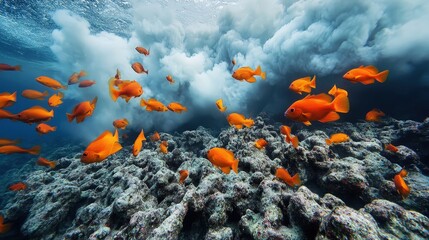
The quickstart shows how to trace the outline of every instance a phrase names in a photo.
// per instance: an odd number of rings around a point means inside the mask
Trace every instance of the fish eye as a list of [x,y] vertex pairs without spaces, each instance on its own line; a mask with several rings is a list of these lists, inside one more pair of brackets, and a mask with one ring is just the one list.
[[291,112],[293,113],[295,110],[294,108],[291,108],[290,111]]
[[84,157],[88,156],[88,155],[85,151],[83,154]]

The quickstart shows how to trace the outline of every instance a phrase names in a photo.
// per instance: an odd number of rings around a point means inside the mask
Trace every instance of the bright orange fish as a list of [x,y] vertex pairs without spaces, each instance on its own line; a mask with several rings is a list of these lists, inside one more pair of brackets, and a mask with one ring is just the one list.
[[173,84],[175,81],[172,77],[171,75],[167,75],[166,78],[168,82],[169,80],[170,84]]
[[81,158],[81,162],[88,164],[102,161],[111,155],[117,152],[123,148],[119,142],[118,134],[118,130],[116,128],[114,135],[108,131],[103,132],[100,136],[90,143],[84,152]]
[[27,187],[27,185],[26,184],[22,182],[20,182],[12,184],[7,188],[11,191],[21,191],[26,189]]
[[65,95],[61,92],[56,93],[58,94],[53,94],[48,100],[48,105],[51,107],[56,107],[62,104],[63,103],[62,100],[64,96]]
[[109,81],[109,90],[111,98],[116,102],[119,96],[120,97],[124,99],[125,99],[127,103],[132,97],[140,97],[143,93],[143,89],[141,85],[137,82],[135,80],[131,81],[121,80],[121,83],[117,84],[118,90],[114,88],[115,84],[116,78],[111,78]]
[[146,139],[144,135],[143,128],[140,133],[137,137],[134,143],[133,148],[133,155],[136,157],[139,153],[140,152],[142,147],[143,141],[146,141]]
[[333,144],[334,143],[340,143],[345,142],[350,140],[348,139],[350,139],[348,135],[344,133],[334,133],[336,134],[332,134],[329,139],[325,139],[326,144],[329,145]]
[[227,107],[226,108],[223,104],[223,100],[221,99],[219,99],[216,101],[216,105],[219,111],[224,112],[226,111]]
[[14,119],[27,123],[31,124],[32,123],[36,123],[50,120],[53,116],[54,118],[54,112],[53,110],[49,111],[44,108],[40,106],[34,106],[30,108],[25,110],[24,110],[19,113],[14,115]]
[[256,148],[260,149],[264,148],[267,144],[267,141],[265,139],[261,138],[257,140],[254,145],[255,145]]
[[0,139],[0,146],[9,145],[15,145],[19,143],[19,141],[17,140],[12,140],[1,138]]
[[249,127],[253,126],[254,122],[253,119],[250,118],[246,119],[243,115],[236,113],[232,113],[227,116],[227,120],[231,127],[232,125],[238,129],[244,128],[242,127],[244,126]]
[[11,112],[1,109],[0,110],[0,119],[9,119],[16,120],[16,115],[11,113]]
[[282,180],[288,185],[292,187],[293,187],[297,186],[301,184],[301,181],[299,177],[299,175],[297,172],[292,178],[289,173],[285,168],[280,167],[276,169],[276,171],[275,176],[280,179]]
[[137,73],[142,74],[140,73],[144,73],[148,74],[148,70],[145,70],[142,64],[138,62],[136,62],[132,64],[132,69]]
[[39,91],[28,89],[23,91],[22,91],[21,95],[26,98],[36,100],[44,100],[45,97],[49,95],[48,91],[44,91],[43,93]]
[[266,73],[262,71],[260,66],[258,66],[256,70],[254,70],[251,68],[247,66],[246,67],[242,67],[233,72],[232,77],[237,80],[242,81],[244,80],[250,83],[252,83],[256,82],[256,78],[254,77],[255,75],[260,76],[264,81],[266,78]]
[[340,117],[337,112],[343,113],[347,113],[349,110],[349,104],[348,97],[343,95],[338,95],[332,102],[332,98],[328,95],[323,93],[316,95],[309,95],[303,99],[299,100],[295,102],[289,107],[285,113],[286,117],[295,121],[303,122],[306,126],[311,125],[311,121],[319,121],[324,123],[338,120]]
[[146,48],[139,46],[135,48],[138,53],[139,51],[139,53],[144,55],[147,56],[150,54],[150,50],[147,50]]
[[9,64],[0,63],[0,71],[19,71],[21,70],[21,66],[17,65],[15,66],[7,65]]
[[176,113],[182,113],[183,111],[187,111],[187,108],[180,104],[181,103],[175,102],[170,103],[167,107],[170,111],[172,111]]
[[49,125],[44,123],[41,123],[36,126],[36,131],[41,134],[46,134],[50,132],[56,131],[57,127],[53,127]]
[[79,73],[75,72],[70,76],[68,81],[68,85],[77,84],[75,83],[79,82],[79,80],[81,77],[86,76],[86,72],[82,70]]
[[118,119],[113,122],[113,126],[116,128],[119,128],[124,130],[127,126],[129,123],[127,119],[125,118],[121,119]]
[[297,93],[302,94],[303,92],[306,93],[310,93],[312,88],[316,88],[316,76],[313,76],[312,80],[310,77],[308,77],[300,78],[295,80],[290,84],[289,89]]
[[393,180],[396,188],[398,192],[402,197],[402,199],[403,199],[407,198],[410,193],[410,189],[406,183],[403,178],[404,177],[407,175],[407,171],[403,169],[396,175],[395,175]]
[[0,146],[0,154],[7,154],[20,153],[38,155],[40,152],[41,147],[39,146],[35,146],[29,149],[25,149],[18,146],[12,145],[7,145],[3,146]]
[[189,171],[187,170],[179,170],[179,176],[180,174],[179,183],[182,184],[183,184],[184,180],[185,181],[189,174]]
[[165,105],[153,98],[152,98],[147,101],[145,101],[142,97],[140,104],[141,106],[146,108],[146,111],[152,112],[150,111],[156,111],[163,112],[168,111],[168,109]]
[[345,94],[343,95],[348,96],[348,92],[346,90],[339,88],[335,87],[337,86],[335,84],[330,90],[328,93],[328,94],[333,96],[336,97],[341,94]]
[[16,92],[15,92],[11,94],[7,92],[2,92],[4,93],[0,93],[0,108],[8,107],[12,105],[16,102]]
[[216,167],[220,169],[223,173],[229,174],[231,169],[236,173],[238,173],[238,166],[239,160],[234,158],[234,153],[224,148],[212,148],[208,151],[207,156],[208,160]]
[[5,224],[4,222],[4,218],[1,214],[0,216],[0,234],[2,234],[6,233],[11,229],[12,225],[13,224],[9,223]]
[[385,113],[378,109],[373,109],[366,114],[365,119],[366,121],[375,122],[379,122],[381,121],[381,117],[385,116]]
[[352,82],[352,83],[356,83],[359,82],[365,85],[372,84],[373,84],[375,80],[376,80],[381,83],[382,83],[386,80],[389,73],[389,70],[384,70],[386,71],[379,72],[377,68],[373,66],[364,66],[362,65],[358,68],[356,68],[352,69],[345,74],[344,74],[343,78]]
[[280,127],[280,132],[285,135],[285,139],[287,143],[291,143],[294,148],[296,149],[298,147],[299,143],[298,137],[296,136],[292,136],[291,133],[291,128],[289,126],[283,125],[281,126]]
[[56,80],[46,76],[40,76],[36,78],[36,81],[46,86],[55,90],[61,89],[67,89],[67,86],[62,84]]
[[394,153],[398,152],[399,149],[395,146],[392,144],[390,143],[385,145],[385,150],[391,151],[392,152],[396,152]]
[[89,87],[95,84],[97,82],[93,80],[83,80],[79,83],[78,87],[83,88]]
[[49,167],[52,169],[54,169],[56,165],[56,163],[45,158],[41,157],[39,157],[36,163],[37,165]]
[[150,136],[151,141],[159,141],[160,139],[160,135],[156,130],[151,136],[151,138]]
[[95,109],[98,97],[96,97],[90,102],[88,101],[82,102],[76,105],[73,110],[72,113],[66,113],[67,118],[69,122],[72,122],[76,117],[76,122],[79,123],[84,121],[86,117],[88,117],[92,115]]
[[165,154],[169,153],[168,152],[168,143],[167,141],[163,141],[161,142],[159,148],[160,146],[160,151]]

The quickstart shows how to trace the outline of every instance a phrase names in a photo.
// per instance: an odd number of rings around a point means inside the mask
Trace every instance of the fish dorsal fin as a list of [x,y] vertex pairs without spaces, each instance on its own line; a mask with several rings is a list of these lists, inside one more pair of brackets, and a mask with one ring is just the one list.
[[110,131],[106,130],[106,131],[102,133],[99,137],[96,137],[98,138],[93,141],[94,142],[104,138],[105,137],[109,135],[112,135]]
[[371,65],[369,66],[363,67],[366,69],[371,72],[371,73],[376,74],[379,72],[377,68]]
[[153,103],[154,102],[159,102],[154,98],[150,98],[147,102]]
[[311,81],[311,77],[309,76],[301,78],[294,80],[296,81],[300,80],[304,81],[309,82]]
[[92,103],[90,104],[95,106],[97,102],[98,98],[97,96],[95,97],[94,98],[91,102]]
[[320,93],[322,94],[313,95],[309,95],[304,98],[307,99],[316,99],[328,102],[331,102],[332,101],[332,97],[324,93]]
[[40,106],[34,106],[28,109],[37,109],[46,111],[46,109]]
[[361,65],[357,68],[364,68],[364,65]]

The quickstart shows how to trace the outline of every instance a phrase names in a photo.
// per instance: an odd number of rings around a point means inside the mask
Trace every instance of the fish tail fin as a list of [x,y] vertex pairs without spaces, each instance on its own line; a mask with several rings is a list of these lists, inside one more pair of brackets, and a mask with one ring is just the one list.
[[17,71],[21,71],[21,66],[20,65],[16,65],[15,67],[14,65],[15,70]]
[[253,119],[247,119],[243,122],[243,126],[244,125],[249,128],[253,125],[254,125],[254,123]]
[[49,114],[52,118],[54,115],[54,111],[53,108],[50,112],[49,110]]
[[338,96],[332,101],[332,103],[334,110],[334,111],[342,113],[348,113],[349,111],[349,102],[348,97],[342,94]]
[[312,88],[316,88],[316,77],[315,74],[310,82],[309,86]]
[[111,97],[114,102],[116,102],[118,97],[119,97],[119,91],[117,91],[114,87],[114,80],[115,82],[116,78],[111,78],[109,81],[109,92]]
[[49,95],[49,92],[48,91],[44,91],[42,94],[44,97]]
[[36,155],[40,154],[41,148],[38,144],[37,146],[35,146],[31,148],[30,148],[28,152],[31,154]]
[[232,170],[236,173],[238,173],[238,166],[239,160],[238,159],[234,159],[234,161],[232,165]]
[[327,145],[331,145],[332,143],[333,142],[329,139],[325,139],[325,141]]
[[297,136],[293,136],[290,140],[292,141],[290,141],[295,149],[298,147],[299,143],[298,137]]
[[50,162],[49,165],[50,168],[53,169],[56,167],[56,163],[54,162]]
[[53,129],[51,130],[56,131],[57,129],[57,127],[55,126],[51,128]]
[[16,96],[17,92],[16,91],[10,95],[11,99],[9,100],[16,102]]
[[296,173],[292,178],[292,182],[293,182],[295,186],[297,186],[301,184],[301,181],[298,173]]
[[78,75],[79,78],[87,75],[87,72],[83,70],[81,70]]
[[143,72],[147,73],[145,74],[149,74],[149,70],[147,70]]
[[328,94],[334,96],[336,94],[337,90],[337,88],[335,84],[329,91]]
[[146,100],[145,100],[142,98],[140,102],[140,106],[144,107],[148,106]]
[[68,85],[62,85],[61,88],[65,90],[69,89],[68,88]]
[[74,115],[72,114],[66,113],[67,118],[69,122],[72,122],[74,118]]
[[256,75],[262,76],[261,77],[264,81],[266,78],[266,73],[264,72],[262,72],[262,70],[259,64],[257,68],[254,73]]
[[374,76],[374,77],[377,81],[381,83],[385,82],[389,73],[389,70],[384,70],[386,71],[383,71]]

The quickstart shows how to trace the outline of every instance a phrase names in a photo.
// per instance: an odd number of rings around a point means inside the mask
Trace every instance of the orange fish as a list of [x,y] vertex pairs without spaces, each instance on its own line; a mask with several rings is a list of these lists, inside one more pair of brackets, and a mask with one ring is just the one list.
[[40,76],[36,78],[36,81],[46,86],[55,90],[61,89],[67,89],[67,86],[62,84],[56,80],[46,76]]
[[151,138],[150,136],[151,141],[159,141],[160,139],[160,135],[156,130],[151,136]]
[[12,140],[1,138],[0,139],[0,146],[9,145],[15,145],[19,143],[19,141],[17,140]]
[[381,83],[382,83],[386,80],[389,73],[389,70],[384,70],[386,71],[379,72],[377,68],[373,66],[364,66],[362,65],[358,68],[356,68],[352,69],[345,74],[344,74],[343,78],[352,82],[352,83],[356,83],[359,82],[365,85],[372,84],[373,84],[375,80],[376,80]]
[[22,153],[26,153],[30,154],[37,155],[40,153],[40,146],[35,146],[29,149],[25,149],[18,146],[12,145],[6,145],[4,146],[0,146],[0,154],[5,154]]
[[384,114],[381,110],[377,109],[374,109],[370,111],[366,114],[365,119],[366,121],[375,122],[379,122],[381,121],[381,117],[385,116],[385,112]]
[[245,119],[244,115],[243,115],[236,113],[232,113],[227,116],[227,120],[230,125],[235,127],[238,129],[244,128],[242,127],[244,126],[249,127],[253,126],[254,122],[252,118]]
[[297,172],[292,178],[289,173],[285,168],[280,167],[276,169],[276,171],[275,176],[280,179],[282,180],[288,185],[292,187],[293,187],[297,186],[301,184],[301,181],[299,177],[299,175]]
[[183,184],[184,180],[185,181],[189,174],[189,171],[187,170],[179,170],[179,176],[180,174],[179,183],[182,184]]
[[36,163],[37,165],[49,167],[52,169],[54,169],[56,165],[56,163],[45,158],[41,157],[39,157]]
[[264,148],[267,144],[267,141],[265,139],[261,138],[259,139],[255,142],[255,147],[259,149],[260,149]]
[[139,53],[144,55],[147,56],[150,54],[150,50],[147,50],[146,48],[139,46],[135,48],[138,53],[139,51]]
[[260,76],[264,81],[266,78],[266,73],[262,71],[260,66],[258,66],[256,70],[254,70],[251,68],[247,66],[246,67],[242,67],[233,72],[232,77],[237,80],[242,81],[244,80],[250,83],[252,83],[256,82],[256,78],[254,77],[255,75]]
[[167,107],[170,111],[172,111],[176,113],[182,113],[183,111],[187,111],[187,108],[180,104],[181,103],[175,102],[170,103]]
[[340,143],[345,142],[350,140],[348,139],[350,139],[348,135],[344,133],[335,133],[337,134],[332,134],[329,139],[325,139],[326,144],[329,145],[333,144],[334,143]]
[[119,97],[124,98],[127,102],[133,97],[139,97],[143,94],[143,90],[141,85],[137,82],[135,80],[131,81],[122,81],[116,86],[120,89],[115,89],[115,81],[118,79],[112,78],[109,81],[109,90],[111,98],[116,102],[118,98]]
[[172,77],[171,75],[167,75],[166,78],[168,82],[169,80],[170,84],[173,84],[175,81]]
[[24,110],[19,113],[14,115],[14,119],[27,123],[31,124],[32,123],[36,123],[44,121],[47,121],[54,117],[54,112],[53,110],[49,111],[40,106],[34,106],[30,108],[25,110]]
[[90,143],[84,152],[81,158],[81,162],[88,164],[102,161],[111,155],[117,152],[123,148],[119,142],[118,134],[118,130],[116,128],[114,135],[108,131],[103,132],[100,136]]
[[0,71],[19,71],[21,70],[21,66],[17,65],[15,66],[7,65],[9,64],[0,63]]
[[312,80],[310,77],[308,77],[300,78],[295,80],[290,84],[289,89],[297,93],[302,94],[303,92],[308,93],[310,93],[312,88],[316,88],[316,76],[313,76]]
[[21,191],[26,189],[27,187],[27,185],[26,184],[22,182],[20,182],[12,184],[7,188],[11,191]]
[[124,130],[129,123],[127,119],[125,118],[121,119],[118,119],[113,122],[113,126],[116,128],[119,128]]
[[316,95],[309,95],[302,99],[295,102],[289,107],[285,113],[286,117],[295,121],[303,122],[306,126],[311,125],[311,121],[319,121],[324,123],[338,120],[340,117],[337,112],[343,113],[347,113],[349,110],[349,104],[348,97],[343,95],[338,95],[332,102],[332,98],[328,95],[323,93]]
[[136,62],[132,64],[132,69],[137,73],[142,74],[140,73],[144,73],[148,74],[148,70],[145,70],[142,64],[138,62]]
[[146,111],[150,111],[148,112],[154,111],[158,111],[163,112],[168,111],[168,109],[165,105],[153,98],[152,98],[147,101],[145,101],[142,97],[140,104],[141,106],[146,108]]
[[403,199],[407,198],[410,193],[410,189],[406,183],[403,179],[403,177],[407,176],[407,171],[403,169],[396,175],[395,175],[393,180],[396,188],[398,192],[402,197]]
[[298,147],[299,141],[297,136],[292,136],[291,133],[291,128],[289,126],[283,125],[281,126],[280,127],[280,132],[286,136],[285,139],[287,143],[291,143],[294,148],[296,149]]
[[30,99],[39,100],[44,100],[45,97],[49,95],[48,91],[44,91],[43,93],[35,90],[28,89],[23,91],[22,91],[21,95],[26,98]]
[[93,80],[83,80],[79,83],[78,87],[83,88],[89,87],[95,84],[97,82]]
[[335,87],[337,86],[335,84],[330,90],[328,93],[328,94],[333,96],[336,97],[341,94],[345,94],[343,95],[348,96],[348,92],[346,90],[339,88]]
[[168,152],[168,142],[166,141],[162,141],[159,146],[160,147],[160,151],[165,154],[169,153]]
[[50,132],[56,131],[57,127],[53,127],[49,125],[44,123],[41,123],[37,125],[36,130],[38,133],[42,134],[46,134]]
[[0,234],[3,234],[8,232],[12,226],[12,224],[10,223],[5,224],[4,222],[4,218],[1,214],[0,217]]
[[398,152],[398,148],[392,144],[390,143],[385,145],[385,150],[391,151],[392,152],[396,152],[394,153]]
[[0,108],[8,107],[12,105],[16,102],[16,92],[15,92],[11,94],[7,92],[2,92],[4,93],[0,93]]
[[61,92],[56,93],[58,94],[53,94],[48,100],[48,105],[51,107],[56,107],[62,104],[63,102],[62,103],[62,99],[64,96],[65,95]]
[[98,97],[95,97],[91,102],[87,101],[83,102],[80,103],[75,106],[71,114],[67,113],[66,114],[67,117],[69,122],[72,122],[76,117],[76,122],[79,123],[85,120],[85,118],[90,116],[94,113],[93,112],[95,109]]
[[221,99],[219,99],[216,101],[216,105],[219,111],[224,112],[226,111],[227,107],[226,108],[223,104],[223,100]]
[[82,70],[79,73],[75,72],[70,76],[68,81],[68,85],[77,84],[75,83],[79,82],[79,80],[81,77],[86,76],[86,72]]
[[11,113],[8,111],[1,109],[0,110],[0,119],[11,119],[16,120],[15,115]]
[[238,166],[239,160],[234,158],[234,153],[224,148],[212,148],[208,151],[207,156],[208,160],[216,167],[220,169],[223,173],[229,174],[231,169],[236,173],[238,173]]
[[146,139],[144,135],[143,128],[140,133],[137,137],[134,143],[133,148],[133,155],[136,157],[139,153],[140,152],[142,147],[143,141],[146,141]]

